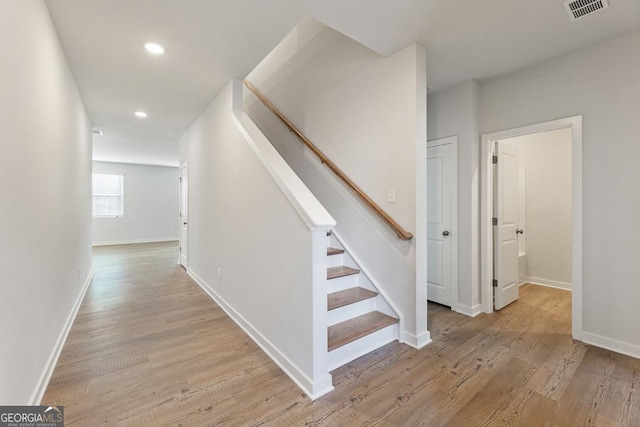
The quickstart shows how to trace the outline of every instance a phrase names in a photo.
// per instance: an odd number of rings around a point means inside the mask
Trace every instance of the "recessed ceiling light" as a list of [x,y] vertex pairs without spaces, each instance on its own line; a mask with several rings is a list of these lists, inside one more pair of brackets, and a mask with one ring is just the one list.
[[137,111],[134,113],[137,117],[142,118],[143,118],[147,117],[147,113],[142,111]]
[[145,44],[145,49],[151,53],[158,55],[162,54],[166,51],[165,50],[162,46],[156,43],[154,43],[150,42]]

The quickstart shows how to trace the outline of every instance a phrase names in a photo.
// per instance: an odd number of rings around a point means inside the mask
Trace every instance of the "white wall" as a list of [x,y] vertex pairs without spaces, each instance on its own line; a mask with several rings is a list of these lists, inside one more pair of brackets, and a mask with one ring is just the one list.
[[478,179],[479,151],[479,119],[478,104],[479,90],[477,82],[469,81],[445,90],[429,94],[427,99],[428,105],[428,139],[432,140],[452,136],[458,136],[458,275],[458,302],[465,313],[476,314],[480,312],[479,273],[479,258],[473,255],[472,246],[478,247],[478,203],[479,183]]
[[640,207],[637,185],[640,180],[638,161],[640,157],[640,126],[638,101],[640,97],[640,32],[636,32],[602,43],[561,58],[482,83],[480,87],[481,133],[487,133],[577,115],[583,115],[583,295],[585,340],[640,356],[640,323],[638,273],[640,223],[637,218]]
[[518,228],[524,229],[524,235],[518,238],[526,237],[526,249],[527,271],[525,280],[567,288],[571,288],[572,248],[572,209],[571,154],[572,144],[570,127],[558,130],[538,133],[502,140],[503,142],[517,146],[519,155],[519,167],[525,169],[526,173],[525,193],[526,197],[524,223],[518,224]]
[[[304,378],[314,380],[313,296],[312,233],[250,147],[232,120],[232,86],[230,83],[213,101],[180,140],[180,163],[189,162],[189,272],[259,342],[263,343],[274,359],[304,388]],[[326,298],[321,301],[326,316]],[[326,258],[323,265],[326,281]],[[312,385],[306,383],[308,392]]]
[[[417,179],[418,162],[426,164],[426,60],[424,48],[416,45],[410,46],[387,58],[383,58],[358,43],[331,29],[309,20],[298,26],[247,78],[293,123],[379,205],[404,228],[417,236],[413,241],[403,242],[305,149],[297,139],[291,137],[282,124],[263,108],[251,94],[246,97],[249,113],[291,166],[337,221],[336,230],[404,316],[404,338],[415,346],[419,336],[426,337],[426,259],[416,263],[416,242],[422,242],[422,227],[426,227],[426,212],[416,213],[424,207],[416,203],[416,187],[423,186],[422,193],[426,194],[426,179]],[[416,274],[422,274],[423,269],[424,277],[424,299],[416,294]],[[396,191],[396,203],[387,203],[387,192],[390,188]],[[424,215],[424,221],[417,222],[416,215]],[[416,316],[416,310],[425,312]]]
[[68,321],[90,275],[91,261],[90,220],[91,144],[91,126],[71,74],[44,1],[0,1],[0,51],[3,55],[0,70],[0,132],[2,151],[0,158],[0,198],[2,205],[0,212],[0,338],[0,404],[38,404],[62,341]]
[[124,175],[125,212],[123,217],[115,218],[94,218],[92,222],[93,240],[93,245],[178,240],[179,220],[179,168],[171,167],[153,166],[104,162],[93,162],[93,173],[111,173]]

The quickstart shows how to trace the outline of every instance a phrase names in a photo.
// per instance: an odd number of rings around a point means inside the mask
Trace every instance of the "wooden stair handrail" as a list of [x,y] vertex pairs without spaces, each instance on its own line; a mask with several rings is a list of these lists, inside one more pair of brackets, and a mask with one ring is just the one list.
[[320,160],[324,164],[341,180],[350,188],[354,191],[357,196],[378,216],[396,233],[399,239],[406,241],[413,239],[413,234],[405,230],[376,203],[332,162],[328,157],[295,127],[285,116],[248,81],[244,79],[244,84],[288,127]]

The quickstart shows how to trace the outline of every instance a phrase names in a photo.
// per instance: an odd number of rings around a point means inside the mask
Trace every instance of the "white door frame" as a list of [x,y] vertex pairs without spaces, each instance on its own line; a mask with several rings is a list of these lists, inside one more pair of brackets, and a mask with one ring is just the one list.
[[[452,268],[451,283],[452,288],[451,301],[451,310],[461,313],[458,300],[458,208],[458,137],[452,136],[443,138],[427,141],[427,149],[442,145],[451,144],[453,160],[453,170],[450,174],[451,178],[451,241],[451,264]],[[463,310],[462,313],[467,314]]]
[[567,128],[572,128],[572,334],[574,339],[582,341],[583,333],[582,263],[582,115],[571,117],[482,135],[481,152],[481,231],[480,262],[482,306],[483,313],[493,313],[493,297],[492,274],[493,258],[492,203],[493,199],[492,154],[494,142],[502,139]]
[[[187,177],[187,207],[189,203],[188,186],[189,185],[188,178],[189,174],[188,170],[188,161],[180,166],[179,171],[179,208],[180,214],[179,219],[179,245],[181,249],[184,243],[182,240],[182,212],[183,194],[183,186],[181,180],[183,171],[186,167],[187,171],[186,173]],[[187,246],[187,252],[186,261],[187,265],[183,267],[188,270],[189,264],[189,252]],[[180,251],[178,260],[178,264],[182,266],[182,251]],[[187,240],[186,244],[188,245],[189,239],[189,234],[190,224],[187,224]],[[190,215],[188,207],[187,210],[187,219],[190,223],[189,214]]]

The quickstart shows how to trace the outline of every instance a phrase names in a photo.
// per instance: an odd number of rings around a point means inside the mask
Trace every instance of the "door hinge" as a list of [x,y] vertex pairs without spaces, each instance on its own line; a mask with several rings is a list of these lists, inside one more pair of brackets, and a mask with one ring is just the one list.
[[494,155],[492,157],[492,164],[497,164],[498,162],[498,156]]
[[492,218],[492,225],[497,226],[498,224],[498,218]]
[[181,252],[181,247],[179,247],[179,252]]
[[493,279],[492,283],[493,285],[493,287],[498,287],[498,281],[497,279]]

